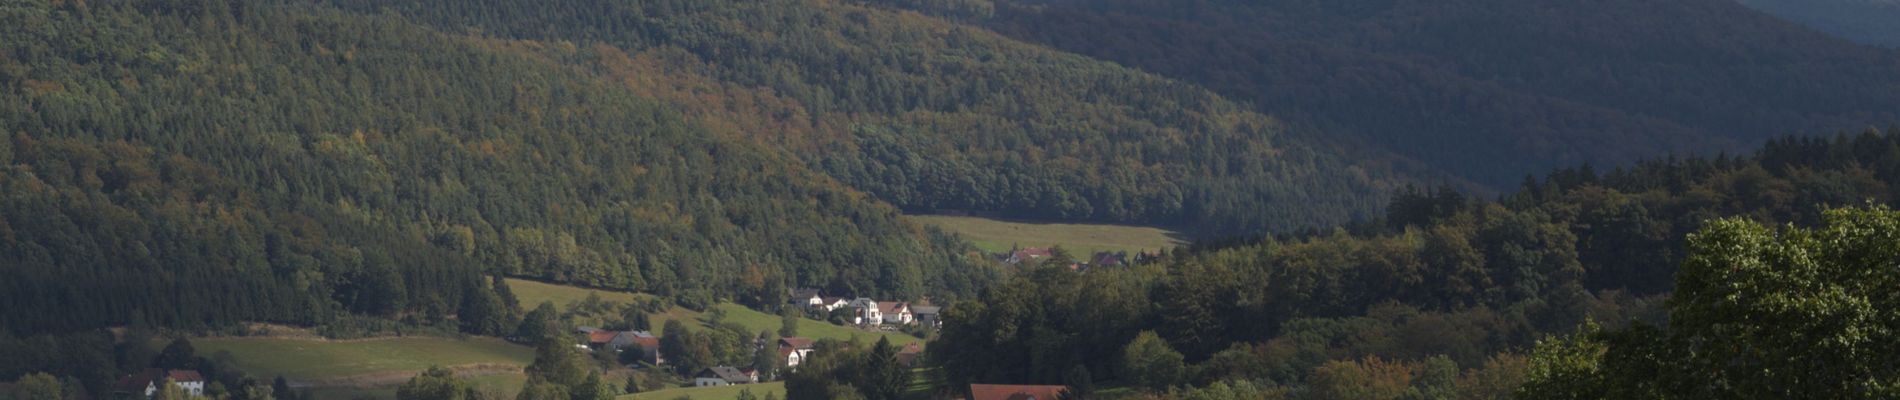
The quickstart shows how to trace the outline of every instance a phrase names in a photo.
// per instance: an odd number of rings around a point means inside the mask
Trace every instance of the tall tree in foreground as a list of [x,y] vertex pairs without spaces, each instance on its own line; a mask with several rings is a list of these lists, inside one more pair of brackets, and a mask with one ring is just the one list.
[[1163,390],[1180,382],[1185,372],[1184,359],[1183,355],[1172,348],[1167,342],[1151,331],[1143,331],[1124,348],[1124,377],[1140,386],[1155,390]]
[[437,366],[433,366],[424,372],[412,378],[397,388],[396,400],[476,400],[481,398],[474,388],[465,381],[455,377],[453,371]]
[[1836,209],[1827,211],[1819,228],[1786,227],[1775,229],[1741,218],[1714,221],[1689,238],[1688,256],[1677,276],[1677,291],[1670,300],[1670,325],[1666,328],[1638,326],[1612,331],[1589,328],[1570,340],[1543,342],[1533,355],[1530,381],[1519,392],[1524,399],[1636,398],[1759,398],[1810,399],[1893,398],[1900,395],[1900,364],[1891,361],[1900,351],[1900,280],[1900,213],[1881,206],[1868,209]]

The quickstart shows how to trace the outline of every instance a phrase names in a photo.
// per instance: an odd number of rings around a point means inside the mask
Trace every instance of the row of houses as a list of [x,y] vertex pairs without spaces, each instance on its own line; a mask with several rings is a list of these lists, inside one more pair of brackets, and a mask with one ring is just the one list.
[[[694,375],[694,386],[724,386],[759,382],[759,372],[749,368],[737,368],[722,366],[705,369]],[[814,339],[791,337],[780,338],[779,345],[780,358],[783,360],[785,369],[793,369],[812,356],[816,349]],[[906,344],[895,356],[900,366],[908,368],[920,367],[924,347],[916,343]],[[763,351],[762,345],[758,351]]]
[[588,337],[585,346],[594,351],[609,351],[619,354],[628,351],[637,351],[641,354],[637,359],[642,362],[653,365],[665,365],[665,356],[661,353],[659,338],[648,331],[616,331],[584,326],[577,329],[579,333]]
[[894,301],[879,301],[862,297],[848,300],[842,297],[827,297],[815,289],[802,289],[793,292],[789,303],[823,312],[830,312],[845,308],[853,310],[852,324],[869,327],[894,326],[903,326],[918,324],[928,327],[937,327],[941,325],[940,315],[941,307],[914,305],[908,302]]
[[195,370],[150,368],[137,373],[126,376],[117,381],[113,387],[114,395],[120,397],[151,398],[161,389],[164,382],[169,381],[192,397],[205,397],[206,381],[200,373]]
[[[1071,270],[1080,271],[1092,268],[1112,268],[1145,263],[1159,259],[1160,254],[1152,252],[1137,252],[1132,255],[1126,251],[1112,252],[1096,252],[1084,260],[1077,260],[1071,259],[1065,260]],[[1003,263],[1013,265],[1038,264],[1056,256],[1052,248],[1026,247],[1013,247],[1010,251],[996,254],[996,259]]]

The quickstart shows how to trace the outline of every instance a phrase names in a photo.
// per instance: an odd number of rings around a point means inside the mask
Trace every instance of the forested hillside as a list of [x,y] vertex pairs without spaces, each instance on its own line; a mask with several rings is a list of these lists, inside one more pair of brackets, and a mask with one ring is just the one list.
[[1888,0],[1737,0],[1742,4],[1796,22],[1814,29],[1862,43],[1894,48],[1900,46],[1900,1]]
[[492,273],[652,292],[700,305],[745,294],[779,296],[787,286],[819,286],[865,295],[910,296],[969,292],[995,272],[965,258],[967,244],[898,219],[898,211],[749,140],[731,140],[638,93],[542,59],[501,50],[485,39],[427,29],[390,14],[352,14],[310,5],[266,5],[242,1],[10,2],[0,8],[0,147],[0,325],[17,333],[61,331],[134,323],[198,328],[254,320],[319,325],[349,313],[382,316],[449,314]]
[[1778,134],[1854,131],[1900,118],[1900,53],[1858,45],[1802,28],[1726,0],[1576,2],[1555,0],[1152,1],[996,0],[991,16],[975,15],[935,2],[888,2],[945,15],[966,15],[965,20],[1022,40],[1111,61],[1201,85],[1295,122],[1322,126],[1328,134],[1348,135],[1498,188],[1507,188],[1525,174],[1578,164],[1617,165],[1672,153],[1712,154],[1719,150],[1737,151]]
[[839,180],[909,210],[975,210],[1016,217],[1149,223],[1228,233],[1327,225],[1374,215],[1385,194],[1406,176],[1435,176],[1402,159],[1324,139],[1192,85],[1005,38],[988,31],[914,13],[838,1],[606,1],[602,0],[429,2],[333,0],[348,9],[397,13],[447,32],[474,32],[497,39],[574,44],[560,47],[514,42],[517,49],[543,54],[657,96],[721,129],[786,149]]
[[[1650,339],[1640,327],[1695,314],[1694,324],[1764,324],[1750,313],[1768,313],[1806,329],[1747,345],[1799,353],[1801,335],[1840,335],[1839,349],[1808,352],[1846,356],[1877,350],[1895,322],[1878,304],[1895,304],[1870,286],[1893,278],[1890,260],[1852,256],[1882,254],[1894,247],[1889,212],[1827,215],[1828,208],[1890,205],[1900,198],[1900,136],[1871,133],[1827,139],[1780,139],[1745,157],[1659,159],[1609,171],[1574,168],[1557,171],[1496,202],[1470,199],[1454,192],[1413,190],[1399,194],[1383,224],[1176,252],[1159,264],[1076,274],[1056,265],[1014,278],[977,300],[959,303],[946,310],[943,337],[930,348],[955,382],[1074,383],[1076,375],[1158,388],[1186,384],[1213,391],[1213,385],[1329,399],[1357,391],[1443,393],[1480,398],[1515,392],[1530,364],[1581,360],[1608,365],[1672,368],[1669,384],[1691,384],[1706,372],[1633,346],[1608,359],[1524,359],[1540,336],[1573,333],[1588,319],[1604,324],[1586,340],[1638,346]],[[1731,216],[1722,229],[1750,231],[1741,225],[1836,227],[1862,239],[1813,242],[1831,249],[1865,246],[1889,249],[1859,253],[1835,251],[1812,269],[1723,269],[1757,264],[1709,260],[1745,256],[1710,243],[1732,233],[1712,233],[1698,246],[1692,233]],[[1778,379],[1813,386],[1815,399],[1853,392],[1824,379],[1851,375],[1894,379],[1892,366],[1865,365]],[[1758,289],[1789,298],[1827,297],[1813,302],[1777,303],[1773,299],[1727,309],[1721,295]],[[1673,387],[1701,394],[1687,398],[1736,398],[1731,390],[1781,390],[1737,380],[1732,388]],[[1634,381],[1653,378],[1636,370],[1604,367],[1601,379],[1623,379],[1631,393],[1652,389]],[[1172,375],[1148,373],[1157,344],[1177,353]],[[1715,276],[1779,274],[1801,286],[1755,286],[1767,278],[1729,281]],[[1547,392],[1606,390],[1547,376]],[[1708,305],[1668,303],[1661,297],[1692,288]],[[1686,339],[1712,348],[1748,337]],[[1739,363],[1724,373],[1768,379]],[[1769,357],[1738,362],[1748,365],[1793,366]],[[1800,258],[1775,258],[1767,248],[1747,256],[1805,264]],[[1686,325],[1704,335],[1727,335],[1718,326]],[[1828,285],[1854,287],[1841,292],[1804,291]],[[1712,356],[1670,353],[1709,362],[1724,364]],[[1789,235],[1789,246],[1802,245],[1808,236]],[[1852,215],[1876,215],[1872,223]],[[1596,370],[1556,371],[1586,375]]]

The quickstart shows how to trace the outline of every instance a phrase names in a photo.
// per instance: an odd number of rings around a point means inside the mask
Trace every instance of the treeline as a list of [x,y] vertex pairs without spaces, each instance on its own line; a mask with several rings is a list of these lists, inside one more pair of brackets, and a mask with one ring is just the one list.
[[[1396,1],[1286,1],[1020,0],[994,1],[992,17],[964,20],[1027,42],[1110,61],[1203,86],[1295,123],[1322,127],[1325,132],[1413,158],[1493,188],[1508,189],[1522,174],[1588,163],[1615,165],[1672,153],[1735,151],[1786,132],[1826,132],[1894,122],[1900,101],[1899,54],[1822,35],[1743,7],[1732,0],[1568,2],[1548,0]],[[1821,10],[1832,2],[1798,2],[1802,7]],[[917,7],[914,1],[877,2],[896,7]]]
[[[1714,246],[1689,246],[1686,240],[1712,220],[1729,216],[1764,224],[1826,225],[1830,207],[1892,204],[1900,177],[1900,136],[1869,133],[1828,138],[1779,138],[1748,157],[1669,158],[1600,173],[1586,166],[1557,171],[1495,201],[1475,200],[1448,190],[1402,190],[1383,222],[1233,245],[1177,250],[1161,263],[1077,274],[1057,265],[1043,266],[945,310],[946,326],[930,350],[952,382],[1075,384],[1078,376],[1167,391],[1237,390],[1309,398],[1368,398],[1334,394],[1376,386],[1391,399],[1406,393],[1511,394],[1548,356],[1525,358],[1541,336],[1570,333],[1586,321],[1599,321],[1610,331],[1679,320],[1684,306],[1662,300],[1667,295],[1683,296],[1676,282],[1708,282],[1682,273],[1677,267],[1716,251]],[[1717,323],[1742,314],[1707,316]],[[1873,376],[1893,371],[1873,365]],[[1635,361],[1613,357],[1603,363]]]
[[[1195,86],[1008,39],[984,30],[921,15],[850,3],[781,1],[652,1],[632,3],[591,0],[532,2],[497,0],[454,3],[337,0],[325,2],[366,13],[392,12],[447,32],[476,32],[501,46],[558,60],[662,98],[720,130],[781,147],[846,184],[908,210],[978,210],[1013,217],[1148,223],[1215,232],[1240,232],[1333,224],[1375,216],[1385,193],[1406,176],[1429,174],[1385,154],[1336,145]],[[981,2],[913,2],[939,5],[949,14],[984,14]]]
[[314,6],[200,1],[38,2],[0,10],[0,121],[0,310],[0,328],[22,335],[140,323],[191,329],[248,321],[320,324],[356,315],[396,318],[452,315],[491,273],[655,293],[697,304],[782,293],[778,288],[808,286],[893,298],[969,293],[995,277],[958,239],[899,220],[900,213],[762,146],[722,137],[629,90],[533,57],[496,50],[477,40],[434,32],[393,15],[356,15]]

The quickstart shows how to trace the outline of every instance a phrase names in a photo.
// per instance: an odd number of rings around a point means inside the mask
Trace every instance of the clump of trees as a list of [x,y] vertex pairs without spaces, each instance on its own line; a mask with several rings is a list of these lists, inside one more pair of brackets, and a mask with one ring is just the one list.
[[855,341],[845,342],[827,339],[817,342],[812,357],[801,362],[798,368],[786,377],[786,400],[830,399],[894,400],[904,398],[911,379],[910,367],[899,363],[896,356],[899,349],[891,343],[887,337],[881,337],[877,343],[867,346]]
[[1893,289],[1900,281],[1900,213],[1884,207],[1827,210],[1820,225],[1812,227],[1772,227],[1739,217],[1714,221],[1689,238],[1688,257],[1677,277],[1677,288],[1669,303],[1669,324],[1663,327],[1642,325],[1611,329],[1589,324],[1575,335],[1541,341],[1532,354],[1529,380],[1519,398],[1534,399],[1783,398],[1792,399],[1892,398],[1900,395],[1900,369],[1889,359],[1900,350],[1900,300]]
[[[1599,173],[1587,167],[1559,170],[1493,202],[1439,190],[1402,189],[1384,221],[1258,240],[1181,249],[1155,264],[1077,274],[1062,268],[1034,268],[1001,284],[976,301],[958,302],[945,310],[945,326],[930,350],[952,384],[979,383],[1058,384],[1082,375],[1145,387],[1162,394],[1250,386],[1262,393],[1300,393],[1353,398],[1447,394],[1499,398],[1527,379],[1561,383],[1571,376],[1539,371],[1657,371],[1670,354],[1695,355],[1710,369],[1725,359],[1824,349],[1818,344],[1794,344],[1796,336],[1863,344],[1879,335],[1840,336],[1841,332],[1885,329],[1869,286],[1831,284],[1821,276],[1856,277],[1872,284],[1886,279],[1868,271],[1886,260],[1878,247],[1850,248],[1890,233],[1883,213],[1829,211],[1829,204],[1892,204],[1900,177],[1900,141],[1871,131],[1859,136],[1776,140],[1748,157],[1662,159]],[[1808,369],[1798,379],[1816,396],[1879,392],[1887,376],[1878,368]],[[1836,325],[1737,325],[1780,301],[1809,302],[1829,308],[1782,310],[1836,319]],[[1748,384],[1766,379],[1734,370],[1737,391],[1657,393],[1691,397],[1780,396]],[[1600,324],[1565,346],[1537,344],[1546,335],[1570,333],[1589,320]],[[1774,282],[1802,295],[1742,291],[1732,286],[1746,282]],[[1736,228],[1737,224],[1791,224],[1803,228],[1775,235]],[[1827,354],[1889,354],[1884,346],[1828,348]],[[1718,350],[1702,350],[1717,333],[1749,339]],[[1173,370],[1162,344],[1180,354],[1185,372],[1157,377],[1150,372]],[[1601,361],[1565,370],[1539,359]],[[1712,299],[1746,297],[1754,309],[1698,296]],[[1826,236],[1827,230],[1853,230],[1870,236]],[[1690,374],[1676,382],[1706,382],[1707,374]],[[1736,368],[1775,371],[1767,366],[1740,362]],[[1743,245],[1780,249],[1773,252],[1740,251]],[[1569,379],[1584,390],[1604,386]],[[1712,242],[1718,234],[1745,239]],[[1690,304],[1710,309],[1684,314]],[[1846,365],[1872,361],[1828,359]],[[1651,387],[1656,383],[1632,383],[1618,387]],[[1533,347],[1544,354],[1525,362]],[[1710,330],[1689,335],[1680,329]]]

